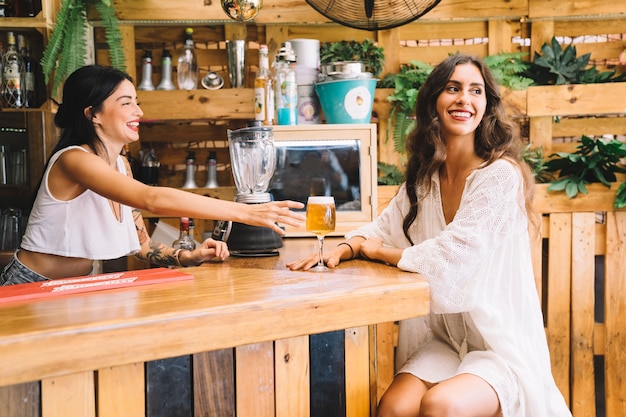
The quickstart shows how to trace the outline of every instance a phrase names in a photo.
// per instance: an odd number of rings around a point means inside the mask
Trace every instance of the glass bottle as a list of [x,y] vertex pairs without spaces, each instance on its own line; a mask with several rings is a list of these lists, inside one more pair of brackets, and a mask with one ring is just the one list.
[[197,59],[194,48],[194,44],[192,36],[193,32],[193,28],[187,28],[185,31],[185,43],[182,51],[178,59],[177,71],[178,85],[179,89],[183,90],[192,90],[197,88],[198,72],[198,68]]
[[155,90],[155,87],[152,81],[152,51],[146,50],[142,58],[142,80],[138,87],[137,86],[138,90],[151,91]]
[[141,166],[141,179],[145,184],[154,186],[158,185],[159,171],[160,163],[157,157],[156,152],[154,148],[153,148],[146,152],[142,155]]
[[189,218],[189,233],[188,233],[190,238],[194,243],[194,249],[195,247],[195,223],[193,218]]
[[196,246],[194,241],[189,235],[189,229],[190,219],[187,217],[180,217],[180,233],[178,238],[172,244],[173,249],[179,249],[194,250]]
[[216,152],[211,151],[207,159],[207,180],[205,188],[217,188],[219,185],[217,181],[217,167]]
[[162,54],[162,68],[161,66],[162,73],[161,80],[158,86],[157,85],[157,90],[174,90],[175,87],[172,81],[172,59],[171,54],[169,50],[163,49]]
[[140,172],[140,165],[138,160],[132,156],[129,145],[125,144],[121,152],[122,156],[126,157],[129,163],[133,177],[137,180],[141,181]]
[[29,40],[22,35],[17,35],[17,43],[19,52],[22,57],[24,64],[24,96],[23,107],[28,108],[33,108],[37,107],[37,63],[31,56],[30,44]]
[[185,180],[182,188],[197,188],[197,184],[195,178],[197,168],[195,156],[195,152],[190,151],[186,158],[186,163]]
[[261,45],[259,49],[259,69],[256,75],[254,83],[255,102],[254,103],[255,120],[262,121],[266,126],[275,124],[275,107],[274,84],[274,80],[269,69],[268,49],[267,45]]
[[17,50],[16,43],[16,39],[13,32],[7,32],[7,51],[2,58],[2,66],[3,70],[2,83],[2,99],[3,107],[7,107],[18,108],[23,107],[24,95],[24,62]]
[[289,42],[284,42],[276,55],[275,72],[276,94],[275,92],[277,121],[278,125],[297,125],[297,84],[295,67],[296,61],[296,55]]

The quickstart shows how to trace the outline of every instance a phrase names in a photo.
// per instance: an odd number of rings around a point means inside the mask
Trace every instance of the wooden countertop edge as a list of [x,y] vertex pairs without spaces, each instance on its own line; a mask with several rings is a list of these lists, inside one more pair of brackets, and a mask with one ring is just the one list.
[[[60,375],[237,346],[253,343],[405,319],[427,314],[429,310],[429,291],[427,283],[417,275],[398,272],[398,277],[379,275],[366,271],[363,276],[345,275],[335,272],[332,276],[333,282],[337,282],[337,288],[330,291],[302,293],[293,296],[270,298],[268,302],[246,302],[230,305],[191,308],[184,312],[133,318],[116,322],[106,321],[70,328],[53,329],[23,334],[16,332],[14,337],[0,337],[0,349],[4,352],[3,365],[0,371],[0,386],[42,379]],[[277,270],[247,270],[259,276],[280,275]],[[207,273],[201,267],[184,269],[196,275]],[[156,290],[137,287],[112,292]]]

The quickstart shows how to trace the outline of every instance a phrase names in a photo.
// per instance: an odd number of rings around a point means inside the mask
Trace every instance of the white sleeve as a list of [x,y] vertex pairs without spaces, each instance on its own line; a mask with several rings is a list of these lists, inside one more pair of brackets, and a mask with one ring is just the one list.
[[402,184],[398,192],[380,215],[375,218],[372,222],[360,227],[354,231],[348,232],[345,236],[347,240],[355,236],[361,236],[365,238],[369,238],[373,237],[380,238],[385,246],[400,248],[408,247],[410,244],[404,235],[402,228],[403,219],[409,208],[409,202],[407,197],[405,184]]

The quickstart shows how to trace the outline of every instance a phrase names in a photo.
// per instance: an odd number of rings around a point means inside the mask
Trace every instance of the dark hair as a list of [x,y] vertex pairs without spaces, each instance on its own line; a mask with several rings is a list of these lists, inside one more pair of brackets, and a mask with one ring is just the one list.
[[55,116],[55,123],[62,131],[58,142],[51,154],[66,147],[76,145],[88,145],[93,152],[99,155],[101,151],[106,152],[96,132],[91,120],[85,116],[85,109],[89,108],[91,116],[101,110],[103,103],[119,86],[125,80],[133,81],[131,77],[123,71],[110,67],[92,65],[82,67],[72,73],[64,83],[63,94],[63,101],[60,105]]
[[474,145],[475,153],[489,164],[500,158],[506,157],[520,166],[525,179],[526,205],[528,210],[532,192],[533,178],[520,159],[521,142],[515,125],[508,120],[500,94],[498,85],[489,69],[481,59],[472,55],[456,54],[448,57],[435,67],[418,92],[415,112],[417,121],[416,126],[408,135],[406,143],[408,158],[406,173],[406,190],[411,207],[403,223],[404,234],[412,244],[407,230],[417,217],[418,203],[417,189],[421,186],[430,189],[432,176],[441,166],[447,158],[445,143],[442,137],[439,116],[437,112],[437,99],[443,91],[457,66],[470,63],[480,71],[485,84],[486,104],[485,113],[474,134]]

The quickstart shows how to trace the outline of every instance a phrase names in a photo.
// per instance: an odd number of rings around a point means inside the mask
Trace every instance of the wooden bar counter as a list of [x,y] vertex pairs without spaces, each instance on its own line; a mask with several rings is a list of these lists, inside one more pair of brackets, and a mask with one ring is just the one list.
[[[373,325],[425,315],[429,310],[428,285],[418,276],[380,263],[352,260],[327,273],[293,272],[285,268],[286,263],[315,250],[316,240],[312,238],[285,238],[279,256],[247,258],[231,257],[225,262],[180,270],[195,276],[192,280],[101,291],[30,301],[0,304],[0,349],[3,361],[0,370],[0,387],[41,380],[41,416],[88,417],[146,416],[144,366],[146,362],[186,355],[194,356],[195,416],[207,415],[220,399],[213,398],[220,389],[211,388],[211,381],[224,376],[225,369],[209,371],[215,352],[234,351],[235,408],[237,416],[309,416],[309,335],[346,330],[345,376],[346,410],[338,415],[369,416],[376,399],[372,389],[376,368],[372,363],[376,348],[372,338]],[[341,240],[329,237],[327,247],[333,247]]]

